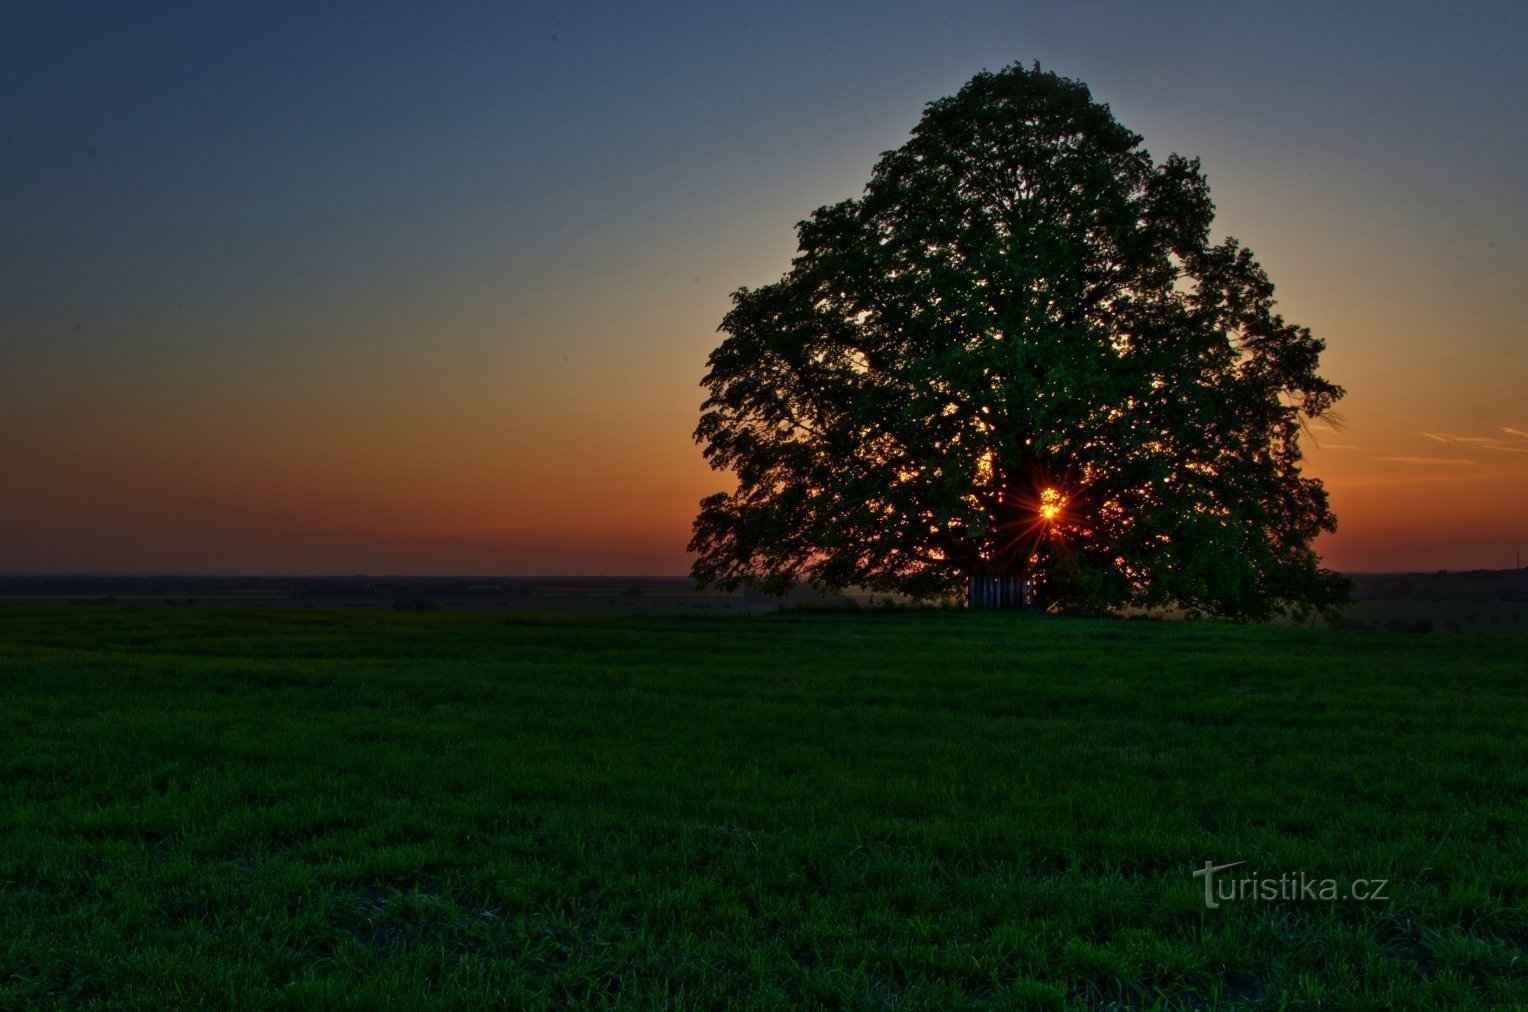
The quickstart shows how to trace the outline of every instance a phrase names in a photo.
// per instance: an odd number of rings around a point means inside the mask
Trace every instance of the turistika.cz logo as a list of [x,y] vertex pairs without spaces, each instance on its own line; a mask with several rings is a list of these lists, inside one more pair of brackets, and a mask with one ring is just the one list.
[[1311,878],[1303,872],[1284,873],[1276,877],[1256,873],[1234,877],[1219,874],[1247,863],[1242,861],[1221,865],[1206,860],[1202,868],[1193,872],[1193,877],[1204,879],[1204,900],[1207,908],[1216,909],[1222,902],[1241,901],[1330,901],[1349,900],[1367,902],[1386,902],[1389,879],[1354,879],[1345,884],[1334,878]]

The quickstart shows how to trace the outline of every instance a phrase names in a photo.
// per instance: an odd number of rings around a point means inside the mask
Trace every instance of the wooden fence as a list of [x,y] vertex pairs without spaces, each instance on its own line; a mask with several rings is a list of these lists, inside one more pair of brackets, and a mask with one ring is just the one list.
[[1034,587],[1032,581],[1018,576],[1008,575],[989,577],[974,576],[968,577],[968,607],[972,609],[989,610],[1029,610],[1034,605]]

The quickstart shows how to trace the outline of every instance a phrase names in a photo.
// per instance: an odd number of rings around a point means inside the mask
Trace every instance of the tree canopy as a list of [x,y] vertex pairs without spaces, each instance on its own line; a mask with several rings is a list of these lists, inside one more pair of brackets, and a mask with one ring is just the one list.
[[1167,605],[1250,619],[1328,607],[1347,599],[1347,582],[1321,566],[1312,541],[1337,524],[1320,481],[1301,475],[1300,433],[1313,420],[1328,417],[1343,391],[1316,372],[1324,343],[1274,312],[1273,285],[1250,251],[1233,239],[1211,244],[1213,205],[1198,160],[1173,155],[1158,163],[1082,82],[1015,65],[975,76],[958,94],[930,103],[906,144],[881,156],[861,197],[820,208],[798,225],[799,255],[779,282],[736,291],[702,385],[709,391],[695,435],[712,467],[735,473],[737,489],[703,499],[691,542],[696,580],[732,588],[748,582],[779,593],[803,578],[827,589],[854,586],[927,598],[954,595],[973,577],[1014,575],[1034,585],[1039,605],[1084,610]]

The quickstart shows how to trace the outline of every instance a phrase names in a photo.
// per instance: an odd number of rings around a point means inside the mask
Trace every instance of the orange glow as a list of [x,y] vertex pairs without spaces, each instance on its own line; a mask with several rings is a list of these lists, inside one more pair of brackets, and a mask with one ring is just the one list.
[[1054,523],[1060,515],[1064,507],[1066,500],[1056,488],[1047,488],[1040,494],[1040,504],[1037,510],[1040,516],[1046,523]]
[[[613,357],[585,370],[518,345],[485,349],[460,332],[443,345],[419,344],[377,323],[386,353],[352,360],[350,341],[306,343],[278,368],[257,341],[220,351],[183,376],[158,361],[60,363],[25,383],[26,372],[0,370],[0,432],[26,434],[2,441],[3,474],[16,477],[0,496],[0,571],[135,572],[681,575],[691,564],[685,549],[698,502],[734,480],[711,471],[690,438],[696,419],[692,376],[708,348],[719,307],[699,301],[674,323],[637,328],[633,344],[605,350]],[[1303,442],[1305,475],[1325,480],[1341,527],[1315,545],[1329,568],[1352,571],[1512,568],[1527,549],[1528,417],[1488,408],[1509,401],[1506,391],[1470,387],[1485,419],[1444,418],[1421,435],[1410,411],[1393,410],[1405,391],[1355,392],[1347,430]],[[1130,520],[1081,473],[1012,486],[993,551],[1027,559],[1044,539],[1086,539],[1093,517],[1109,528]],[[552,335],[571,345],[584,330],[614,333],[617,320],[594,315]],[[676,328],[701,336],[654,359],[640,357]],[[1363,375],[1362,362],[1333,360],[1331,376]],[[986,457],[977,472],[988,488],[996,470]],[[1504,366],[1477,382],[1522,375]],[[483,333],[496,333],[493,319],[474,320]]]

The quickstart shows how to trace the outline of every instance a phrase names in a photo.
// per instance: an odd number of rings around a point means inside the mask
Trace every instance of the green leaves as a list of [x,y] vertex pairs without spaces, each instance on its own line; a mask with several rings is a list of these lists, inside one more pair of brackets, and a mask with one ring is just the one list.
[[[703,582],[850,585],[930,597],[956,595],[970,574],[1019,574],[1040,584],[1043,603],[1080,610],[1171,603],[1213,613],[1260,618],[1281,610],[1331,606],[1345,595],[1340,579],[1322,571],[1309,542],[1335,525],[1320,484],[1300,475],[1299,428],[1330,410],[1343,391],[1316,374],[1322,343],[1273,312],[1273,283],[1236,240],[1209,245],[1213,206],[1197,161],[1173,155],[1159,166],[1080,82],[1016,66],[975,77],[957,95],[930,104],[907,144],[882,156],[862,197],[820,209],[798,227],[800,254],[778,283],[737,292],[703,383],[709,392],[695,436],[713,466],[736,474],[738,490],[706,499],[694,526],[695,577]],[[1048,488],[1073,505],[1059,517],[1043,518],[1034,507]]]

